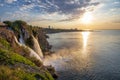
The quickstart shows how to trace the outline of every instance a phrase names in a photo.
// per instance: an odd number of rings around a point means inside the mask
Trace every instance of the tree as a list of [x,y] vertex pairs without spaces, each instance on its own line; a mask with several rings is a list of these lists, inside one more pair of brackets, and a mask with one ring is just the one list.
[[10,21],[4,21],[2,22],[8,26],[8,27],[12,27],[12,22]]

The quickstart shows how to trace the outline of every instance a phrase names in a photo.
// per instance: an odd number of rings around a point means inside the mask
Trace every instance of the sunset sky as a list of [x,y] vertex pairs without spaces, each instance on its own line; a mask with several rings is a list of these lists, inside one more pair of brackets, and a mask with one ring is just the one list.
[[50,25],[51,26],[55,28],[69,28],[88,29],[120,29],[120,0],[0,0],[0,17],[2,21],[7,20],[12,20],[12,21],[20,19],[26,21],[30,24],[35,25],[42,27],[46,27]]

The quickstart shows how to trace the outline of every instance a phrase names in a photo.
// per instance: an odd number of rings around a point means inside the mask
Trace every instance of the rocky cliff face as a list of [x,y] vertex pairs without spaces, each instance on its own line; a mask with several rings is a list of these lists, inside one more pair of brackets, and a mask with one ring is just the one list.
[[35,36],[38,41],[41,48],[43,52],[43,53],[48,52],[50,51],[51,47],[51,46],[48,42],[47,40],[48,36],[44,33],[42,29],[38,28],[34,28],[33,31],[34,36]]
[[35,27],[29,26],[26,22],[18,20],[13,22],[8,21],[4,21],[4,22],[7,26],[8,29],[12,30],[15,34],[18,40],[21,44],[24,44],[28,46],[33,49],[35,49],[33,45],[34,45],[34,38],[38,41],[39,45],[42,50],[44,56],[44,53],[49,51],[51,47],[48,42],[46,38],[48,38],[45,36],[47,36],[42,30],[42,29],[38,27]]
[[[8,80],[7,78],[8,76],[10,80],[14,79],[21,80],[25,79],[30,80],[54,80],[51,74],[55,76],[54,72],[48,71],[49,69],[42,64],[43,54],[43,50],[44,52],[48,50],[49,50],[49,45],[46,39],[46,37],[44,33],[39,29],[41,28],[34,28],[28,25],[27,24],[26,22],[22,21],[14,21],[16,22],[5,21],[6,26],[2,27],[0,27],[0,64],[0,76],[4,76],[2,77],[0,77],[0,80]],[[10,71],[9,75],[7,72],[4,74],[1,73],[1,71],[6,71],[6,69]],[[53,68],[51,67],[51,69],[55,69]]]
[[11,44],[11,47],[16,47],[15,40],[14,39],[14,35],[13,31],[8,30],[4,28],[0,28],[0,37],[3,38],[9,42],[10,44],[11,42],[10,46]]

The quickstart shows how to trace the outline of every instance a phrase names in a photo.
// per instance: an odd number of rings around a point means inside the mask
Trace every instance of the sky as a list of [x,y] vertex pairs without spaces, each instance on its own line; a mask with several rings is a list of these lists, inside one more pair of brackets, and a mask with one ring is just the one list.
[[120,0],[0,0],[0,17],[1,21],[10,20],[10,21],[19,20],[23,20],[27,22],[32,25],[43,27],[48,27],[49,25],[54,28],[67,28],[90,29],[120,29]]

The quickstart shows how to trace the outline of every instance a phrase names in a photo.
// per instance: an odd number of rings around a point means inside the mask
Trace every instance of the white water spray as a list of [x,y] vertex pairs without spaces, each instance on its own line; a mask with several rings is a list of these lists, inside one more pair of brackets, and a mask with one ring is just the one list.
[[43,54],[39,44],[37,39],[32,35],[33,41],[34,43],[33,48],[34,46],[34,50],[37,54],[38,52],[38,55],[42,58],[43,58]]
[[[34,43],[33,48],[36,53],[42,58],[43,58],[43,54],[39,44],[37,39],[32,35],[33,43]],[[23,36],[24,35],[20,34],[20,38],[19,39],[20,43],[25,45],[24,38],[23,40]]]
[[19,42],[22,44],[25,44],[23,37],[23,36],[24,35],[20,34]]
[[23,44],[19,43],[15,35],[14,38],[16,42],[19,46],[23,46],[23,47],[28,49],[30,52],[30,57],[34,57],[39,60],[42,61],[41,57],[33,50],[29,47]]

